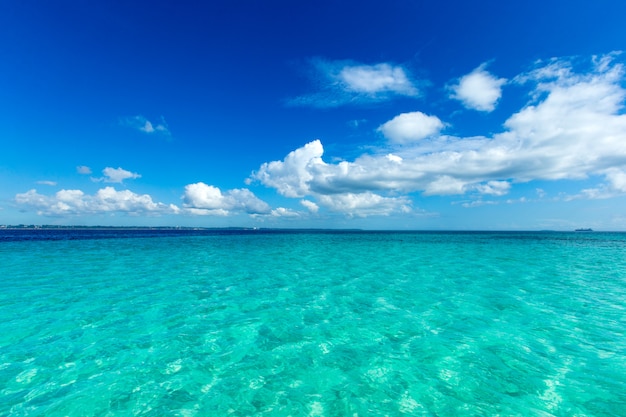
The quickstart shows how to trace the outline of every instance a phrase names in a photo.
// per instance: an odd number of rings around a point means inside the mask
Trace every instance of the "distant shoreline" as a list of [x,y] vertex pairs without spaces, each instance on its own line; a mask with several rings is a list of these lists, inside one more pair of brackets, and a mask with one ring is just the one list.
[[370,229],[348,228],[287,228],[239,227],[235,226],[231,227],[209,227],[187,226],[110,226],[98,225],[94,226],[78,225],[0,225],[0,231],[6,230],[17,231],[22,230],[35,231],[39,230],[43,231],[47,230],[52,231],[70,231],[74,230],[79,231],[196,231],[217,232],[221,231],[266,232],[373,232],[388,232],[409,233],[413,232],[432,233],[577,233],[584,232],[589,233],[593,232],[606,233],[625,233],[626,231],[596,230],[586,228],[581,230],[581,228],[566,230],[534,230],[530,229],[524,230],[446,229]]
[[223,227],[218,228],[202,227],[172,226],[87,226],[79,225],[71,226],[65,225],[61,226],[53,225],[0,225],[0,230],[217,230],[221,229],[242,230],[254,230],[254,228],[238,227]]

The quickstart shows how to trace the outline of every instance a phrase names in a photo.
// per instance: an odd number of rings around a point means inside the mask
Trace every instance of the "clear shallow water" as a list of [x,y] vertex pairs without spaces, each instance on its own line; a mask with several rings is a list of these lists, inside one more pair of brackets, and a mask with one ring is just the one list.
[[183,233],[96,238],[64,232],[45,239],[0,238],[0,416],[226,415],[241,416],[369,416],[377,415],[472,416],[620,416],[626,411],[626,234],[591,233]]

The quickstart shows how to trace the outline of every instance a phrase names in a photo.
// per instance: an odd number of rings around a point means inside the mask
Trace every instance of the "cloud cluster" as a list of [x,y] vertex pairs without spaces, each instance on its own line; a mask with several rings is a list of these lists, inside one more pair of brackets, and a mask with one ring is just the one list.
[[[386,197],[372,192],[371,188],[382,189],[386,187],[370,187],[376,181],[384,181],[381,176],[388,167],[397,165],[402,162],[390,157],[380,161],[384,166],[377,163],[370,167],[365,164],[342,162],[338,164],[327,164],[322,160],[323,146],[319,140],[315,140],[288,154],[283,160],[264,163],[257,171],[252,174],[251,179],[256,180],[267,186],[275,188],[281,195],[294,198],[309,196],[315,197],[319,204],[331,210],[355,216],[362,216],[374,214],[387,215],[396,212],[409,212],[410,199],[404,197]],[[317,212],[319,205],[308,200],[300,202],[312,212]],[[341,177],[346,182],[336,181]],[[361,173],[354,172],[356,167]],[[369,167],[376,171],[369,171]]]
[[[107,213],[120,212],[133,215],[148,214],[154,215],[169,214],[211,215],[224,216],[245,213],[256,216],[291,217],[298,213],[282,208],[272,210],[268,204],[258,198],[248,189],[233,189],[222,192],[218,187],[200,182],[186,185],[183,197],[183,208],[170,204],[157,203],[147,194],[140,195],[128,190],[119,191],[112,187],[101,188],[93,196],[76,189],[68,190],[64,189],[51,196],[39,194],[35,189],[16,195],[15,200],[17,204],[36,209],[39,215],[52,216]],[[107,167],[102,170],[104,177],[91,179],[95,182],[121,183],[127,179],[140,178],[142,175],[120,168]],[[80,165],[76,171],[81,174],[91,173],[91,169]],[[38,181],[39,184],[55,186],[56,182]]]
[[18,204],[35,208],[39,215],[54,216],[91,214],[122,212],[137,215],[164,214],[177,214],[180,210],[176,205],[154,202],[148,194],[140,195],[127,190],[119,191],[112,187],[106,187],[99,190],[94,195],[89,195],[80,190],[60,190],[52,196],[41,195],[34,189],[24,193],[16,195],[15,199]]
[[115,213],[123,213],[131,215],[163,215],[167,214],[227,216],[242,213],[258,216],[279,217],[298,217],[300,213],[283,208],[272,209],[268,204],[258,198],[249,189],[234,189],[223,192],[218,188],[201,182],[187,185],[183,197],[183,208],[176,205],[155,202],[149,194],[137,194],[129,190],[117,190],[111,186],[100,189],[93,195],[87,194],[81,190],[75,189],[69,190],[63,189],[51,196],[40,194],[34,189],[24,193],[16,194],[15,199],[16,203],[22,206],[35,209],[39,215],[48,216],[58,216]]
[[[418,112],[404,113],[381,125],[378,130],[389,140],[389,146],[380,153],[360,156],[353,161],[330,163],[323,161],[324,148],[318,139],[291,152],[282,160],[262,164],[250,178],[276,190],[284,196],[296,198],[313,197],[319,205],[354,215],[373,213],[379,214],[408,210],[410,202],[403,194],[417,191],[427,195],[449,195],[471,193],[478,195],[502,196],[508,193],[512,183],[539,180],[582,179],[597,175],[604,176],[606,184],[586,192],[588,199],[626,192],[626,116],[622,112],[626,91],[622,86],[625,68],[609,56],[595,59],[591,71],[577,74],[568,60],[554,60],[517,77],[514,82],[529,84],[532,89],[529,103],[507,119],[501,132],[490,136],[466,138],[440,135],[444,123],[439,118]],[[461,79],[455,91],[468,107],[486,111],[491,111],[501,94],[500,87],[506,81],[492,76],[481,67]]]
[[329,61],[318,59],[311,61],[312,75],[318,87],[318,91],[314,93],[297,97],[290,100],[289,104],[297,106],[332,107],[351,104],[356,105],[387,100],[400,96],[417,97],[420,93],[415,81],[411,77],[407,69],[401,66],[388,63],[383,63],[368,65],[347,61]]
[[[51,196],[41,195],[34,189],[15,197],[17,204],[34,208],[42,215],[91,214],[96,213],[226,215],[247,214],[256,218],[299,218],[319,215],[323,209],[353,217],[385,216],[397,213],[417,213],[409,195],[420,192],[424,196],[467,195],[462,207],[473,207],[489,204],[528,202],[527,198],[503,199],[517,183],[541,180],[579,180],[592,178],[600,183],[561,199],[606,198],[626,194],[626,129],[624,68],[613,55],[592,58],[591,66],[581,72],[572,60],[553,59],[507,81],[488,73],[484,64],[458,80],[450,87],[452,99],[460,100],[467,108],[486,112],[493,111],[503,93],[504,85],[518,84],[529,88],[528,102],[504,121],[499,132],[482,136],[460,137],[444,134],[451,125],[443,118],[415,110],[402,113],[381,124],[376,130],[386,141],[380,146],[351,160],[324,159],[324,148],[320,140],[311,141],[287,154],[283,159],[263,163],[247,180],[275,189],[282,196],[300,201],[301,211],[283,207],[273,208],[246,188],[226,190],[201,182],[185,185],[181,207],[156,202],[149,196],[105,186],[91,196],[79,190],[62,190]],[[321,79],[321,92],[296,99],[300,104],[324,107],[389,99],[398,96],[417,97],[420,93],[405,68],[389,64],[365,65],[348,62],[315,61],[315,68]],[[106,167],[97,181],[119,184],[141,176],[137,173],[118,168]],[[156,133],[160,129],[140,116],[131,119],[137,128],[147,133]],[[78,166],[77,173],[90,174],[90,167]],[[540,199],[546,193],[538,188],[537,195]]]

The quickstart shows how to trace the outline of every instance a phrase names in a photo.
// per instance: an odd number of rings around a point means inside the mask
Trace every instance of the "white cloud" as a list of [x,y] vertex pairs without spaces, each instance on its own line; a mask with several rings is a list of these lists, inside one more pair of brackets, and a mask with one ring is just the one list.
[[600,184],[594,188],[583,189],[579,194],[565,197],[566,201],[578,199],[604,199],[616,197],[616,196],[626,194],[626,166],[619,168],[610,168],[601,173],[605,176],[605,183]]
[[98,178],[94,178],[93,181],[101,181],[109,183],[121,183],[127,179],[134,179],[142,177],[140,174],[132,172],[125,170],[120,167],[117,168],[107,167],[102,170],[104,177]]
[[122,212],[135,215],[155,214],[174,214],[180,211],[177,206],[154,202],[148,194],[140,195],[127,190],[118,191],[111,187],[106,187],[99,190],[93,195],[88,195],[80,190],[61,190],[52,196],[48,196],[37,193],[34,189],[22,194],[17,194],[15,199],[18,204],[31,207],[37,210],[37,214],[48,216],[93,214]]
[[400,95],[413,96],[417,95],[418,91],[409,79],[404,68],[397,66],[393,66],[387,63],[372,65],[364,65],[344,66],[339,72],[337,79],[341,81],[346,91],[374,95],[382,93],[391,93]]
[[300,204],[304,206],[309,212],[313,213],[317,213],[319,210],[319,206],[315,203],[309,200],[304,199],[300,201]]
[[465,208],[472,208],[484,206],[489,205],[499,205],[504,203],[509,205],[516,204],[522,204],[527,203],[531,201],[525,197],[521,197],[517,199],[497,200],[498,201],[492,200],[484,200],[480,199],[467,202],[461,202],[461,206]]
[[37,181],[37,184],[44,185],[52,186],[56,186],[58,182],[46,180],[40,180],[42,181]]
[[92,173],[92,171],[90,167],[86,166],[78,166],[76,167],[77,173],[84,175],[88,175]]
[[626,193],[626,170],[622,169],[615,168],[611,168],[606,171],[606,178],[611,189],[621,193]]
[[[275,161],[263,164],[258,171],[252,174],[252,179],[257,180],[266,185],[277,189],[279,193],[287,197],[302,197],[306,195],[314,196],[320,204],[333,211],[341,212],[355,216],[380,215],[387,215],[393,212],[405,212],[409,211],[410,200],[405,197],[385,197],[366,190],[358,190],[358,178],[346,178],[353,183],[344,185],[333,184],[329,185],[326,177],[330,180],[338,174],[345,173],[349,170],[350,164],[346,162],[341,162],[337,165],[327,164],[322,161],[323,147],[318,139],[288,154],[283,161]],[[307,199],[300,202],[312,212],[317,212],[319,206]],[[396,166],[400,164],[401,159],[384,157],[388,166]],[[379,172],[384,171],[384,166],[376,167]]]
[[510,183],[506,181],[489,181],[485,184],[477,184],[476,189],[479,193],[484,194],[498,196],[506,195],[511,187]]
[[467,181],[462,180],[449,175],[441,175],[437,176],[426,184],[423,191],[425,195],[447,195],[464,194],[467,189]]
[[227,191],[223,193],[219,188],[199,181],[198,183],[186,185],[183,197],[184,206],[193,214],[206,215],[228,215],[234,212],[244,212],[250,214],[267,214],[271,212],[270,206],[266,203],[258,198],[248,189],[235,189]]
[[301,217],[301,213],[298,212],[287,208],[279,207],[271,211],[270,215],[273,217],[288,218],[294,218]]
[[[331,163],[323,161],[324,148],[318,139],[286,155],[284,160],[265,163],[250,177],[288,197],[313,197],[320,205],[351,214],[361,206],[355,202],[376,201],[375,195],[384,198],[396,198],[400,195],[415,192],[431,195],[447,195],[471,192],[495,196],[506,195],[515,183],[538,180],[583,179],[593,176],[604,176],[606,184],[587,193],[588,198],[626,192],[626,116],[623,112],[625,96],[623,66],[607,58],[595,59],[593,69],[584,73],[576,73],[568,61],[554,60],[547,65],[516,77],[516,81],[531,84],[530,102],[506,120],[503,131],[488,137],[463,137],[436,136],[418,139],[422,134],[413,135],[413,143],[404,136],[397,136],[405,140],[402,147],[382,149],[380,153],[362,155],[354,160]],[[406,124],[398,122],[398,134],[407,132]]]
[[485,201],[481,199],[477,200],[466,202],[461,203],[461,206],[465,208],[470,208],[479,207],[487,205],[496,205],[500,204],[500,202],[494,201]]
[[386,155],[386,157],[387,159],[392,162],[401,163],[403,159],[400,156],[390,153]]
[[160,134],[168,136],[171,135],[167,124],[162,117],[160,123],[154,123],[145,118],[144,116],[139,115],[137,116],[128,117],[120,119],[120,124],[127,126],[148,134]]
[[280,194],[289,197],[302,197],[309,194],[309,184],[315,177],[327,165],[322,161],[323,147],[318,139],[307,144],[303,147],[289,153],[283,161],[275,161],[263,164],[258,171],[252,175],[253,179],[259,180],[263,184],[277,189]]
[[440,119],[435,116],[430,116],[418,111],[414,112],[404,113],[397,116],[380,126],[378,129],[386,138],[395,143],[408,143],[420,140],[438,134],[444,126]]
[[497,78],[485,70],[487,64],[483,64],[470,73],[460,78],[457,84],[450,87],[453,92],[450,97],[461,101],[465,107],[476,110],[490,112],[494,110],[497,102],[500,98],[502,93],[501,88],[508,81],[503,78]]
[[364,217],[375,215],[387,216],[393,213],[401,212],[402,213],[407,213],[411,211],[410,205],[411,203],[409,197],[386,197],[370,192],[362,193],[345,193],[330,195],[321,195],[318,197],[321,204],[333,211],[345,213],[351,216]]
[[380,63],[372,65],[361,64],[348,61],[328,61],[319,59],[311,61],[313,73],[318,86],[319,91],[290,100],[289,104],[318,107],[332,107],[368,103],[387,100],[400,96],[417,97],[420,93],[405,67],[388,63]]

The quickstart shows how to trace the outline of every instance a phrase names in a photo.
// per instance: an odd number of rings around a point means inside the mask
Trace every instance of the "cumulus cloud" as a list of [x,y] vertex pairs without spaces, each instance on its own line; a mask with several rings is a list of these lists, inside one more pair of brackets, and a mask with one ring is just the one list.
[[319,107],[333,107],[351,104],[361,104],[387,100],[400,96],[417,97],[420,93],[408,70],[401,66],[388,63],[380,63],[372,65],[361,64],[348,61],[330,61],[318,59],[311,61],[312,73],[319,90],[312,94],[296,97],[288,102],[292,105],[297,105]]
[[118,191],[112,187],[106,187],[99,190],[93,195],[89,195],[80,190],[61,190],[51,196],[39,194],[35,189],[16,195],[15,200],[18,204],[36,209],[39,215],[53,216],[110,213],[119,212],[136,215],[159,214],[174,214],[180,211],[177,206],[154,202],[148,194],[140,195],[127,190]]
[[321,204],[333,211],[345,213],[351,216],[364,217],[375,215],[381,216],[387,216],[393,213],[401,212],[402,213],[409,213],[411,210],[410,205],[411,203],[409,198],[405,196],[399,197],[385,197],[368,191],[361,193],[343,193],[331,195],[319,195],[319,200]]
[[121,183],[127,179],[134,179],[142,177],[140,174],[132,172],[125,170],[120,167],[117,168],[105,167],[102,172],[104,176],[100,178],[93,178],[93,180],[98,182],[100,181],[110,183]]
[[[438,135],[439,124],[421,113],[394,119],[382,126],[395,127],[396,141],[379,153],[361,155],[352,161],[328,162],[323,160],[324,148],[318,139],[288,154],[283,160],[265,163],[250,177],[288,197],[300,198],[311,197],[319,204],[339,211],[354,213],[370,204],[381,207],[387,202],[397,209],[408,205],[398,196],[413,192],[421,192],[427,195],[445,195],[475,193],[496,196],[506,195],[515,183],[537,180],[585,179],[594,176],[604,177],[605,182],[602,186],[586,192],[588,198],[626,192],[626,115],[622,114],[626,92],[623,86],[625,69],[610,56],[595,59],[589,72],[575,72],[569,60],[554,60],[517,77],[515,81],[531,84],[530,102],[505,121],[503,131],[490,136],[466,138]],[[432,120],[431,128],[423,130],[435,136],[429,137],[419,131],[408,138],[411,123],[404,121]],[[404,146],[394,148],[399,141]],[[482,102],[495,103],[493,99]]]
[[120,119],[120,123],[124,126],[130,127],[140,131],[147,134],[160,134],[168,136],[171,135],[167,124],[163,118],[161,118],[160,122],[154,123],[150,121],[143,116],[137,115],[138,116],[127,117]]
[[386,138],[395,143],[408,143],[416,141],[438,134],[444,126],[440,119],[435,116],[430,116],[418,111],[414,112],[404,113],[397,116],[380,126],[378,129]]
[[296,150],[289,153],[283,161],[273,161],[268,163],[264,163],[260,168],[252,177],[267,186],[272,187],[277,189],[279,193],[287,197],[302,197],[309,194],[310,182],[325,169],[326,165],[321,158],[323,154],[323,147],[320,140],[315,140]]
[[502,93],[501,88],[508,81],[503,78],[498,78],[486,71],[486,64],[483,64],[468,74],[460,78],[457,83],[451,86],[452,93],[450,97],[461,101],[465,107],[476,110],[490,112],[494,110],[497,102],[500,98]]
[[90,167],[86,166],[78,166],[76,167],[77,173],[78,173],[82,175],[88,175],[92,174],[92,171]]
[[319,206],[315,203],[309,200],[304,199],[300,201],[300,204],[304,206],[309,212],[313,213],[317,213],[319,210]]
[[[356,176],[344,175],[347,184],[332,184],[332,179],[338,175],[347,174],[351,165],[345,161],[335,165],[322,162],[323,146],[318,139],[288,154],[283,161],[274,161],[263,164],[257,172],[253,173],[251,178],[271,187],[276,188],[279,193],[287,197],[295,197],[312,196],[316,198],[319,204],[333,211],[345,213],[352,216],[387,215],[396,212],[410,212],[410,201],[405,197],[385,197],[366,189],[359,190],[359,178]],[[318,204],[305,199],[300,202],[312,212],[317,212],[319,208]],[[388,165],[398,165],[400,158],[384,158]],[[376,167],[378,172],[384,171],[384,167]]]
[[287,208],[282,207],[278,207],[278,208],[271,210],[270,216],[274,217],[285,218],[294,218],[301,217],[301,213]]
[[506,195],[509,191],[511,184],[506,181],[489,181],[485,184],[477,184],[476,189],[479,193],[484,194],[499,196]]
[[221,215],[223,216],[238,212],[242,212],[250,214],[267,214],[271,212],[270,206],[266,203],[258,198],[249,189],[234,189],[223,192],[217,187],[200,182],[187,185],[183,196],[184,207],[190,210],[191,214],[208,215]]

